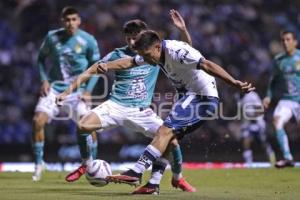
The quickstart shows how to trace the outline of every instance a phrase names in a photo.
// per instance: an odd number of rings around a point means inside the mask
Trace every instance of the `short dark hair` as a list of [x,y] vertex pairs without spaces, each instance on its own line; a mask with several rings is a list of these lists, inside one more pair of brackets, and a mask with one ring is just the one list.
[[61,17],[64,18],[68,15],[76,14],[79,15],[79,13],[77,9],[71,6],[67,6],[63,8],[61,13]]
[[139,34],[140,32],[148,29],[147,24],[143,21],[139,19],[136,19],[128,21],[124,24],[123,28],[123,32],[126,34]]
[[152,30],[145,30],[147,31],[142,31],[138,36],[136,40],[133,48],[136,50],[145,50],[147,49],[155,43],[157,42],[161,42],[161,40],[157,32]]
[[282,37],[287,34],[291,34],[295,40],[297,40],[296,33],[294,31],[288,30],[283,30],[280,32],[280,36]]

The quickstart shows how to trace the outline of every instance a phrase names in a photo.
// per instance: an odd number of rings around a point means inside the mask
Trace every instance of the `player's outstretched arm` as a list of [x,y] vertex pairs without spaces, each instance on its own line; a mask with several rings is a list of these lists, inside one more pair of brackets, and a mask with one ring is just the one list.
[[56,103],[57,105],[61,105],[66,96],[67,96],[70,94],[79,87],[80,87],[81,84],[86,82],[93,74],[97,74],[98,72],[98,62],[97,62],[94,64],[76,78],[67,89],[56,97]]
[[180,36],[182,41],[186,42],[190,45],[192,46],[192,40],[190,35],[186,27],[185,22],[183,18],[177,10],[173,9],[170,10],[170,15],[172,20],[175,27],[180,30]]
[[131,58],[125,58],[105,63],[100,62],[102,61],[97,62],[90,67],[83,73],[77,77],[65,91],[56,97],[56,103],[57,105],[61,105],[66,96],[70,94],[76,89],[83,83],[84,83],[94,74],[100,73],[104,73],[108,71],[108,69],[118,70],[125,69],[129,68],[135,65],[135,62],[133,57],[129,57]]
[[99,63],[98,67],[99,69],[97,70],[101,71],[110,69],[111,70],[118,70],[127,69],[132,67],[136,65],[136,62],[134,58],[133,57],[129,57],[127,58],[123,58],[119,59],[109,62],[103,63]]
[[244,92],[249,92],[255,90],[255,86],[254,88],[251,83],[243,82],[240,81],[235,79],[220,66],[213,62],[208,60],[204,60],[200,62],[200,66],[203,70],[212,75],[220,78],[226,82],[240,89]]

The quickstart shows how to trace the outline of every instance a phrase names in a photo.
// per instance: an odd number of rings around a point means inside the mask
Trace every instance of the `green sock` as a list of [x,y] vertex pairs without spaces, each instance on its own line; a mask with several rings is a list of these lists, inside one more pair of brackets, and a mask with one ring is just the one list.
[[276,133],[277,139],[279,143],[279,145],[285,159],[289,160],[293,160],[293,158],[290,151],[288,139],[287,135],[284,129],[279,129],[281,130],[276,130]]
[[34,160],[35,164],[41,164],[43,162],[44,146],[44,142],[34,142],[33,146],[34,156]]
[[181,149],[179,145],[178,145],[173,149],[172,154],[172,159],[173,157],[172,162],[171,169],[174,177],[178,179],[181,178],[182,174],[181,176],[182,168],[182,154]]
[[90,152],[88,145],[87,137],[90,135],[86,133],[80,133],[82,134],[78,134],[78,143],[81,156],[81,157],[83,160],[87,160],[89,158]]
[[98,143],[99,142],[96,141],[92,142],[92,143],[90,147],[90,151],[93,159],[97,159],[98,147]]

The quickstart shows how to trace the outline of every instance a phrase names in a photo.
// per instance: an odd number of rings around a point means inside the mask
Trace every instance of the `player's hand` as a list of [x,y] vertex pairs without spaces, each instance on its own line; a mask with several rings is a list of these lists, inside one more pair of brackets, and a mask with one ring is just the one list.
[[81,100],[83,100],[87,105],[91,105],[91,101],[92,97],[91,92],[87,91],[83,92],[83,94],[81,96]]
[[63,102],[68,94],[67,94],[64,92],[56,96],[55,102],[58,106],[62,106],[63,104]]
[[271,98],[270,97],[266,97],[262,100],[264,101],[262,102],[265,110],[268,109],[271,102]]
[[50,85],[48,81],[46,79],[44,82],[43,80],[40,90],[40,95],[43,97],[48,95],[50,89]]
[[170,11],[170,15],[174,25],[180,30],[182,31],[186,29],[185,21],[184,20],[180,14],[177,10],[171,9]]
[[236,86],[239,87],[240,90],[242,90],[242,92],[248,93],[255,90],[255,86],[254,88],[251,83],[246,82],[242,82],[238,80],[236,80],[235,83]]

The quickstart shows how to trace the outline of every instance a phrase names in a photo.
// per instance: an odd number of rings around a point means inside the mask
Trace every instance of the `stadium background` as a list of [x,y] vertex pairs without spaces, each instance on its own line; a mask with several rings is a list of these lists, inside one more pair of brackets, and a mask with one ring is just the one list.
[[[239,79],[252,81],[257,88],[257,92],[263,97],[266,90],[272,64],[272,57],[281,50],[279,38],[280,29],[286,28],[295,31],[300,39],[300,15],[298,11],[300,2],[288,0],[254,0],[240,1],[236,0],[220,1],[184,1],[175,0],[155,1],[87,0],[76,1],[66,0],[55,1],[50,0],[11,0],[0,2],[0,150],[0,161],[32,161],[31,144],[31,137],[32,131],[31,124],[34,108],[37,101],[40,84],[36,59],[39,47],[48,30],[60,27],[59,15],[62,8],[67,5],[72,5],[79,9],[82,17],[82,28],[94,35],[98,41],[102,57],[110,51],[125,44],[121,30],[123,23],[129,19],[140,18],[146,21],[152,29],[159,30],[163,37],[177,39],[179,34],[171,24],[168,14],[171,8],[178,9],[184,18],[193,40],[193,46],[200,50],[206,57],[222,65],[232,74]],[[239,121],[230,121],[218,120],[209,122],[202,128],[182,141],[185,161],[242,161],[242,151],[239,134]],[[99,135],[99,156],[108,161],[116,161],[135,160],[149,140],[145,138],[140,134],[133,133],[121,127]],[[76,146],[75,125],[67,121],[52,122],[56,126],[47,126],[46,133],[46,145],[45,160],[50,162],[63,161],[79,161],[79,153]],[[218,81],[218,85],[221,98],[225,106],[225,116],[233,116],[236,111],[234,89]],[[289,123],[288,133],[290,138],[291,148],[297,161],[300,157],[300,141],[299,127],[293,123]],[[169,92],[174,92],[168,80],[161,74],[157,83],[156,92],[162,95]],[[263,150],[259,145],[255,145],[255,160],[266,160]],[[276,151],[279,153],[278,146],[269,123],[268,130],[268,137]],[[100,80],[94,90],[94,94],[102,94],[103,88]],[[266,116],[268,123],[271,119],[271,109]],[[161,99],[153,102],[159,104],[169,99]],[[108,75],[113,81],[113,74]]]

